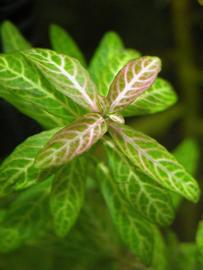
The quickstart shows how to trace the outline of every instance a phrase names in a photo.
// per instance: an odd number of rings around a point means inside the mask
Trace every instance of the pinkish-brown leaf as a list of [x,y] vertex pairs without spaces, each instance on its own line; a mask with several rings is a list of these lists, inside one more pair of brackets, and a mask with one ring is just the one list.
[[136,100],[136,98],[142,94],[144,90],[148,89],[154,81],[161,67],[161,63],[159,58],[155,57],[146,56],[135,60],[131,61],[121,69],[114,80],[112,84],[107,98],[109,105],[109,112],[111,113],[120,111]]
[[105,120],[100,114],[96,113],[90,113],[80,118],[80,119],[56,133],[44,148],[39,154],[36,161],[36,166],[42,168],[46,168],[54,166],[59,166],[64,164],[86,151],[102,137],[106,133],[107,129],[107,125]]

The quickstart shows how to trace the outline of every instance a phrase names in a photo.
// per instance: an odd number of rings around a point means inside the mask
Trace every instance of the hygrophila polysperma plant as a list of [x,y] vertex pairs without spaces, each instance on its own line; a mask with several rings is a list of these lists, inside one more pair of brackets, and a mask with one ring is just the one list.
[[[93,213],[86,208],[104,204],[97,193],[100,189],[119,236],[136,257],[137,269],[140,261],[156,270],[165,268],[159,266],[167,259],[164,255],[164,243],[157,226],[167,226],[172,223],[181,196],[193,202],[198,202],[200,191],[197,183],[178,161],[162,146],[157,141],[125,124],[125,117],[149,114],[161,111],[175,103],[176,95],[169,83],[161,78],[156,78],[161,68],[161,62],[158,57],[144,56],[132,49],[126,49],[117,34],[110,32],[105,35],[88,66],[77,46],[68,34],[58,26],[52,25],[50,33],[54,51],[47,49],[32,49],[31,46],[9,22],[5,22],[2,26],[3,45],[5,53],[0,55],[0,96],[24,113],[37,121],[46,130],[29,138],[15,149],[2,163],[0,169],[0,192],[2,200],[2,215],[0,226],[0,249],[5,252],[11,250],[25,243],[35,243],[48,236],[52,230],[69,244],[71,236],[74,236],[74,228],[70,231],[78,218],[77,224],[83,228],[84,224],[91,221],[92,227],[97,217],[93,215],[84,220],[84,213]],[[102,214],[99,218],[104,221],[106,216]],[[3,208],[8,201],[10,206]],[[97,196],[89,200],[89,196]]]

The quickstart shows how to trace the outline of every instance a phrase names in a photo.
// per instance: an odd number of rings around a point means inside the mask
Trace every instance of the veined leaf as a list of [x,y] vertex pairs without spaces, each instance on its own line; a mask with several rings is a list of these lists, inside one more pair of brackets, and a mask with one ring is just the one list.
[[1,33],[3,49],[4,52],[10,52],[14,51],[27,49],[31,48],[31,44],[26,40],[15,26],[14,24],[9,21],[4,21],[1,26]]
[[46,168],[54,166],[59,166],[64,164],[86,151],[102,137],[106,133],[107,129],[107,125],[104,119],[100,114],[96,113],[89,113],[79,119],[72,124],[56,133],[53,137],[39,154],[36,162],[36,166],[42,168]]
[[0,96],[16,107],[21,111],[34,119],[47,128],[54,128],[57,126],[63,126],[72,121],[85,111],[66,97],[56,91],[40,73],[35,66],[28,62],[22,54],[16,51],[15,53],[0,55]]
[[137,97],[141,95],[145,90],[151,86],[160,70],[161,66],[160,59],[156,57],[144,56],[146,57],[141,57],[135,60],[132,60],[120,70],[116,77],[111,85],[110,90],[108,94],[107,99],[109,103],[109,113],[120,111],[135,101]]
[[83,66],[86,66],[86,63],[84,58],[83,55],[75,42],[69,34],[61,27],[55,24],[52,24],[50,27],[50,31],[49,31],[51,42],[53,48],[56,52],[68,55],[74,58],[78,59]]
[[[3,239],[0,241],[6,241],[6,239],[10,237],[10,230],[15,231],[17,239],[14,243],[22,243],[33,238],[43,234],[47,226],[47,202],[51,187],[51,178],[37,185],[30,188],[19,195],[16,200],[15,199],[7,209],[6,215],[3,221],[0,225],[0,233],[4,231]],[[13,243],[11,242],[10,248],[14,249],[13,248]],[[9,245],[7,248],[9,249]]]
[[113,55],[117,54],[117,50],[124,49],[124,46],[121,39],[120,38],[115,32],[109,32],[104,35],[97,48],[94,55],[91,60],[89,68],[89,72],[92,78],[96,84],[99,90],[99,93],[102,95],[104,90],[101,90],[101,74],[103,73],[111,59]]
[[170,224],[173,220],[174,216],[174,211],[171,199],[167,191],[161,187],[158,186],[157,183],[138,169],[130,164],[128,160],[118,151],[112,141],[108,140],[109,141],[105,140],[105,148],[107,153],[108,159],[108,167],[112,174],[115,183],[117,184],[118,188],[123,196],[129,203],[132,208],[137,211],[147,219],[151,222],[157,224],[162,225],[166,225]]
[[44,75],[57,90],[66,96],[70,98],[81,106],[90,111],[97,112],[101,111],[100,97],[98,96],[95,85],[90,78],[88,73],[81,65],[77,60],[71,57],[65,55],[59,54],[53,51],[45,49],[31,49],[33,50],[24,51],[24,55],[38,67]]
[[70,229],[71,229],[77,218],[81,209],[83,202],[85,190],[85,187],[87,175],[85,175],[85,159],[80,157],[72,161],[67,165],[61,168],[55,175],[51,193],[50,198],[50,207],[54,222],[54,227],[55,231],[58,236],[62,237],[66,236]]
[[161,185],[173,191],[194,202],[198,201],[200,193],[199,187],[196,181],[185,170],[183,166],[179,164],[173,156],[162,146],[155,140],[142,133],[135,130],[127,126],[113,123],[111,126],[110,132],[114,140],[120,149],[131,161],[134,165],[140,168],[143,172],[151,177]]
[[3,162],[0,167],[0,196],[4,196],[13,191],[17,190],[21,190],[27,188],[36,183],[38,178],[39,172],[33,165],[37,154],[44,146],[49,140],[59,129],[57,128],[52,130],[43,132],[36,135],[30,137],[22,143],[16,147],[16,148]]
[[[200,158],[200,154],[198,145],[196,141],[192,139],[185,139],[184,141],[180,143],[177,148],[173,151],[173,154],[179,163],[183,165],[183,166],[187,172],[194,176],[197,171],[198,162]],[[176,208],[180,205],[182,198],[180,195],[173,193],[171,194],[173,201],[173,203]]]
[[197,258],[199,269],[202,269],[203,267],[203,221],[200,221],[198,226],[196,238],[196,242],[197,254]]
[[[108,56],[108,57],[107,61],[103,64],[103,68],[100,71],[97,76],[97,80],[96,80],[98,92],[103,96],[107,96],[111,85],[115,77],[122,67],[126,65],[130,60],[138,58],[140,55],[138,52],[132,49],[118,49],[114,51]],[[100,65],[99,68],[101,68]]]
[[184,139],[173,152],[174,157],[175,156],[179,163],[180,163],[183,165],[187,172],[194,176],[197,171],[198,162],[200,158],[200,155],[199,146],[196,140],[192,139]]
[[[100,182],[102,189],[103,194],[111,215],[114,223],[119,233],[122,240],[130,249],[144,264],[148,265],[151,263],[153,252],[153,247],[154,241],[153,230],[154,228],[152,224],[151,224],[135,211],[131,210],[133,209],[127,205],[125,200],[123,200],[119,193],[119,191],[106,166],[100,163],[99,167],[104,176]],[[99,179],[101,179],[100,172],[99,173]]]
[[159,78],[157,78],[150,88],[145,91],[131,104],[126,108],[123,110],[122,114],[127,117],[136,115],[140,115],[156,113],[164,110],[173,105],[177,100],[177,96],[172,87],[166,80]]

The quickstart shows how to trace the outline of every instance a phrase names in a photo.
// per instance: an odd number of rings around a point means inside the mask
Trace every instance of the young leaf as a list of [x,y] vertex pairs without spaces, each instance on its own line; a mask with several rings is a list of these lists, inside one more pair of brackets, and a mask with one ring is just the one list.
[[54,128],[57,126],[63,126],[72,121],[85,111],[66,97],[56,91],[41,74],[34,65],[30,64],[20,52],[16,52],[14,53],[0,55],[0,96],[23,112],[34,119],[47,128]]
[[1,34],[3,49],[4,52],[12,52],[14,51],[27,49],[31,48],[31,44],[26,40],[15,26],[14,24],[9,21],[4,21],[1,26]]
[[83,158],[79,158],[72,161],[67,165],[61,168],[56,174],[54,178],[51,195],[50,196],[50,207],[54,222],[54,227],[56,234],[60,237],[66,236],[69,231],[72,227],[76,220],[78,216],[83,203],[84,196],[85,190],[86,176],[84,167],[85,165],[85,161]]
[[97,88],[98,92],[103,96],[107,96],[109,91],[109,89],[116,75],[120,70],[121,68],[127,64],[130,60],[138,58],[140,55],[138,52],[132,49],[117,49],[110,55],[108,61],[105,62],[102,69],[98,75],[97,82],[96,80]]
[[78,59],[83,66],[86,66],[86,63],[84,58],[83,55],[75,42],[69,34],[61,27],[55,24],[52,24],[50,27],[50,31],[49,31],[52,47],[56,52],[68,55],[74,58]]
[[123,125],[119,125],[114,123],[111,126],[110,132],[114,140],[120,149],[131,161],[134,165],[140,168],[143,172],[151,177],[161,185],[173,191],[194,202],[198,201],[200,194],[199,186],[195,180],[185,170],[183,166],[179,164],[173,156],[162,146],[155,140],[142,133],[135,130],[127,126]]
[[127,117],[136,115],[140,115],[156,113],[166,109],[174,104],[177,100],[177,96],[172,87],[167,81],[160,78],[157,78],[150,88],[145,91],[131,104],[126,108],[123,110],[122,114]]
[[59,166],[64,164],[86,151],[102,137],[106,133],[107,129],[107,125],[105,121],[102,116],[96,113],[89,113],[79,119],[70,125],[57,132],[44,148],[39,154],[36,161],[36,166],[42,168],[46,168],[54,166]]
[[203,267],[203,221],[200,221],[198,227],[197,231],[196,240],[197,256],[197,260],[199,268],[200,269],[202,269]]
[[[109,172],[107,167],[100,163],[99,167],[100,171],[98,176],[100,180],[101,185],[103,194],[111,215],[114,223],[119,233],[122,240],[130,249],[144,264],[149,265],[152,260],[154,239],[153,232],[153,225],[147,222],[144,218],[131,208],[125,202],[120,195],[116,185]],[[101,180],[101,171],[104,175]]]
[[3,162],[0,167],[0,197],[8,194],[16,190],[21,190],[29,187],[37,182],[39,171],[33,166],[35,158],[38,153],[55,133],[59,130],[58,128],[51,130],[42,132],[36,135],[30,137],[22,143],[16,147],[16,148]]
[[93,80],[96,84],[98,88],[100,93],[102,94],[104,90],[101,90],[101,74],[105,71],[106,67],[111,60],[112,56],[117,53],[118,50],[124,49],[124,46],[119,36],[114,32],[107,32],[103,37],[98,46],[93,57],[92,57],[89,68],[89,72]]
[[70,98],[81,106],[90,111],[97,112],[101,111],[100,98],[97,94],[95,85],[90,78],[88,73],[81,65],[76,59],[70,57],[65,55],[59,54],[53,51],[44,49],[31,49],[33,50],[24,51],[24,55],[38,67],[44,75],[57,90]]
[[145,90],[151,86],[160,70],[161,66],[160,58],[155,57],[146,56],[136,59],[138,60],[132,60],[120,70],[116,77],[111,85],[110,90],[108,94],[107,99],[109,103],[109,113],[120,111],[135,101],[137,97],[141,95]]
[[105,140],[105,148],[107,153],[108,159],[108,167],[112,174],[115,183],[123,196],[129,203],[132,208],[137,211],[147,219],[151,222],[157,224],[162,225],[166,225],[170,224],[173,220],[174,216],[174,211],[171,199],[167,191],[161,187],[158,186],[152,179],[130,164],[128,160],[118,151],[112,141],[108,140],[109,141]]

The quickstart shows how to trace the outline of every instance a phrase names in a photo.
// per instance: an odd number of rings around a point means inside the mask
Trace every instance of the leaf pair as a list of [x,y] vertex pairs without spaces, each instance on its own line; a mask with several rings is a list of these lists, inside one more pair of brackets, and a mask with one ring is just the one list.
[[55,134],[51,140],[39,154],[37,160],[37,166],[43,169],[54,166],[59,166],[64,164],[86,151],[94,144],[109,130],[114,140],[121,150],[135,166],[139,167],[143,172],[162,185],[162,186],[178,193],[193,201],[197,201],[199,194],[198,186],[191,176],[187,173],[167,151],[155,141],[145,135],[123,125],[117,124],[114,122],[120,120],[118,113],[134,102],[154,81],[160,69],[160,60],[155,57],[144,57],[131,61],[121,69],[111,85],[110,90],[106,98],[107,99],[102,101],[107,103],[102,114],[101,97],[97,94],[94,84],[87,75],[84,69],[75,60],[48,50],[29,50],[23,54],[38,67],[49,80],[54,87],[85,108],[94,111],[98,111],[86,115],[78,120],[74,123]]
[[[98,113],[88,114],[58,133],[53,138],[44,150],[39,156],[38,161],[38,165],[42,168],[61,165],[90,148],[90,146],[99,140],[107,130],[107,123],[105,119],[106,115],[113,119],[112,114],[121,110],[131,103],[145,90],[151,85],[160,69],[160,61],[156,58],[150,57],[146,57],[135,60],[127,64],[119,73],[112,84],[109,94],[106,101],[100,96],[96,93],[96,87],[82,66],[75,60],[69,57],[47,50],[37,49],[39,50],[30,50],[23,53],[28,60],[33,62],[37,67],[57,90],[70,98],[75,102],[82,106],[86,109]],[[101,108],[105,103],[106,108]],[[122,81],[125,76],[126,81]],[[126,74],[122,77],[123,72]],[[100,114],[105,114],[104,117]],[[78,147],[75,146],[79,143]]]

